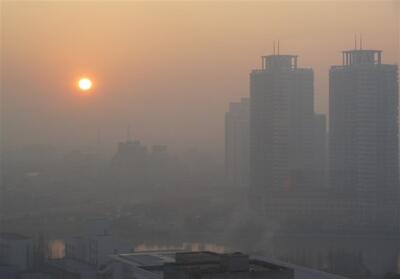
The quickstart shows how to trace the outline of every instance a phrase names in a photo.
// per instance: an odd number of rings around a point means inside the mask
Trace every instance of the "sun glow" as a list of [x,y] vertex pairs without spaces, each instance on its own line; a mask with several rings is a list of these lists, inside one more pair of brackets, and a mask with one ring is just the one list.
[[86,78],[81,78],[78,82],[78,86],[81,90],[86,91],[92,88],[92,81],[90,79]]

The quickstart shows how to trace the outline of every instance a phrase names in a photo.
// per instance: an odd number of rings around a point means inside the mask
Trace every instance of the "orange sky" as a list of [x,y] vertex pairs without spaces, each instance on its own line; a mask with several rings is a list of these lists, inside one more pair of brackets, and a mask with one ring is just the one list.
[[[272,53],[272,40],[280,40],[281,53],[298,54],[300,66],[315,68],[316,111],[327,112],[328,70],[330,65],[341,63],[340,51],[354,46],[353,37],[355,32],[362,32],[364,39],[364,48],[382,49],[384,63],[397,63],[399,59],[399,1],[299,1],[283,2],[276,1],[240,2],[228,1],[200,2],[70,1],[3,1],[1,5],[1,82],[1,130],[3,145],[47,143],[71,146],[89,146],[96,142],[97,132],[100,128],[103,145],[112,148],[117,141],[125,138],[126,129],[130,124],[133,136],[149,144],[167,143],[173,150],[183,150],[194,147],[221,155],[223,144],[223,118],[229,102],[248,95],[248,73],[260,65],[260,56]],[[83,75],[93,77],[96,89],[92,96],[78,96],[75,89],[76,79]]]

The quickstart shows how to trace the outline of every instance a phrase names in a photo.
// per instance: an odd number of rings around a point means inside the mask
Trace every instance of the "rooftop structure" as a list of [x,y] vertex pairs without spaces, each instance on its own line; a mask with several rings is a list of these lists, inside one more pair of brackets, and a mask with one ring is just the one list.
[[64,258],[62,259],[48,260],[46,267],[46,271],[50,274],[56,278],[88,278],[92,279],[96,278],[96,266],[85,262],[74,259],[68,258]]
[[0,232],[0,239],[9,241],[26,240],[31,239],[28,237],[17,233],[11,232]]
[[275,261],[262,257],[254,257],[241,253],[216,253],[204,251],[198,252],[191,252],[163,251],[161,252],[145,252],[115,255],[111,256],[114,261],[100,271],[104,274],[117,274],[121,275],[118,279],[132,278],[147,279],[198,278],[294,278],[301,278],[345,279],[343,277]]
[[381,59],[382,51],[380,50],[348,50],[346,51],[342,51],[342,61],[343,65],[358,65],[365,64],[369,65],[374,64],[381,64]]
[[268,55],[266,56],[262,56],[262,70],[271,69],[286,69],[284,70],[293,69],[297,69],[297,60],[298,56],[296,55]]

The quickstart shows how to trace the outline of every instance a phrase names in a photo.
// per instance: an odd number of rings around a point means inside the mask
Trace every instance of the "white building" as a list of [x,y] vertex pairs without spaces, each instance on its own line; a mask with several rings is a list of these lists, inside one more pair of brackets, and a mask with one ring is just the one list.
[[31,238],[15,233],[2,232],[0,235],[0,264],[10,265],[16,267],[18,271],[22,271],[29,270],[33,265],[33,241]]
[[86,233],[80,236],[70,238],[65,241],[65,258],[75,259],[98,267],[103,264],[109,259],[109,255],[126,252],[130,252],[134,249],[128,244],[117,240],[112,236],[110,228],[110,221],[103,219],[97,219],[93,220],[88,220],[86,227]]

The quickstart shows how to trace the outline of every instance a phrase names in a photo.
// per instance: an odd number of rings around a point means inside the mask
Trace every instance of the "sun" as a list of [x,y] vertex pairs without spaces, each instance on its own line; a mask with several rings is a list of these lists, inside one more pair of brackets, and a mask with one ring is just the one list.
[[86,91],[92,88],[92,81],[90,79],[86,78],[81,78],[78,82],[78,86],[81,90]]

